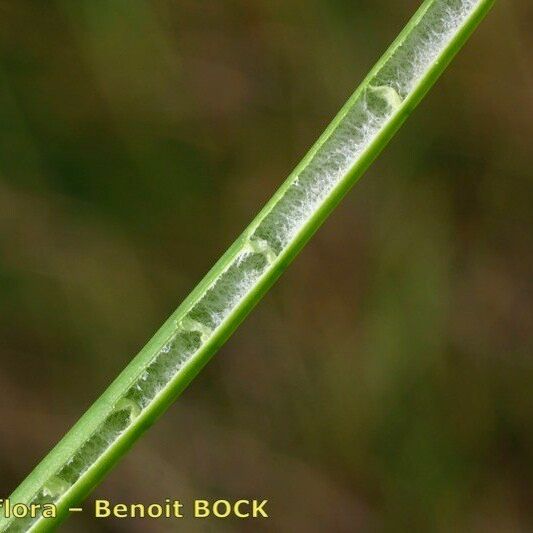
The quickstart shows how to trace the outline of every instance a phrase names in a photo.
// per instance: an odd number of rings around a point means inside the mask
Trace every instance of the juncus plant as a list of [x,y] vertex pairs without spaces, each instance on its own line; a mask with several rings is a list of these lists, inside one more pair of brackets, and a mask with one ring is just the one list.
[[[9,500],[36,510],[20,517],[9,516],[4,505],[0,531],[48,531],[67,516],[71,507],[78,505],[147,428],[168,408],[256,304],[384,147],[426,93],[490,8],[494,0],[426,0],[300,163],[242,234],[140,352],[101,396],[13,493]],[[46,504],[53,504],[55,516],[45,517],[41,511]]]

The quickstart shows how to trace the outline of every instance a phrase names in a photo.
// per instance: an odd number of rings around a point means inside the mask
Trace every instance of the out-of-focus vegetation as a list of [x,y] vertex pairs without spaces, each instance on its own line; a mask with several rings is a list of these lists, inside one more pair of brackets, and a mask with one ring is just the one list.
[[[195,497],[270,498],[271,519],[260,528],[275,531],[527,531],[531,526],[533,427],[531,168],[533,69],[530,61],[532,9],[528,2],[500,2],[433,92],[362,181],[245,324],[173,408],[97,490],[95,496],[130,502]],[[45,2],[20,0],[0,3],[0,391],[0,497],[5,497],[81,414],[195,284],[297,162],[416,7],[416,1],[383,0],[193,1],[90,0]],[[87,512],[66,522],[65,531],[169,531],[175,522],[92,521]],[[250,523],[182,522],[188,531],[248,529]]]

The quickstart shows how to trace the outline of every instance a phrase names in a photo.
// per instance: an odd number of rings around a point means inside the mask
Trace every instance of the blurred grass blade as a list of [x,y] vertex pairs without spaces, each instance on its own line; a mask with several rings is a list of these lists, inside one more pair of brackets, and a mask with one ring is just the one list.
[[58,511],[56,518],[27,517],[15,519],[5,516],[0,521],[1,531],[45,531],[57,525],[68,513],[68,508],[79,504],[135,441],[177,397],[240,323],[390,139],[466,40],[492,4],[492,0],[427,0],[422,6],[295,170],[245,231],[136,357],[77,423],[10,497],[12,503],[38,504],[55,503]]

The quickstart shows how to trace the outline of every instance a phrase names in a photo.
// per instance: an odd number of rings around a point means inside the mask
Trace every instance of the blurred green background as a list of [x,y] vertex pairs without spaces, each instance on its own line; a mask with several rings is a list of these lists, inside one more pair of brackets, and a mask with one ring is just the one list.
[[[120,502],[157,501],[166,498],[269,498],[271,518],[263,522],[94,521],[88,512],[71,518],[62,528],[66,532],[182,531],[411,531],[508,532],[531,531],[533,433],[531,143],[533,126],[532,3],[501,0],[416,113],[284,276],[203,373],[92,495]],[[414,0],[57,0],[0,1],[0,315],[0,496],[5,498],[132,357],[222,253],[299,160],[419,4]]]

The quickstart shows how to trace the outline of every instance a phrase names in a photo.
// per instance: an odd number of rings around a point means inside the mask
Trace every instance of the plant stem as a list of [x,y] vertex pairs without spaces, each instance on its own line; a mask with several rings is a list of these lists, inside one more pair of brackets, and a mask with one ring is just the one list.
[[57,518],[0,518],[0,531],[48,531],[68,515],[68,509],[80,503],[141,435],[170,405],[238,326],[388,142],[467,39],[492,4],[494,0],[426,0],[408,24],[301,162],[251,224],[120,375],[15,491],[9,499],[14,503],[36,504],[53,503],[57,506]]

